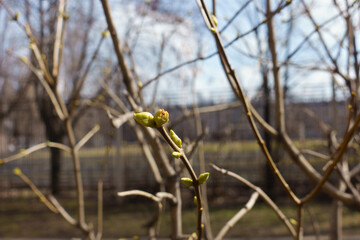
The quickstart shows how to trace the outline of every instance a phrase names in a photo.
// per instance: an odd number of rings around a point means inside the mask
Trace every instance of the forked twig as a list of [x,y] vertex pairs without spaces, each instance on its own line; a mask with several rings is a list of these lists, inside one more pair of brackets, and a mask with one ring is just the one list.
[[293,226],[290,222],[289,220],[279,208],[263,190],[259,187],[253,184],[244,178],[235,173],[219,167],[213,164],[211,164],[212,168],[221,173],[232,177],[238,180],[246,185],[255,191],[259,193],[259,195],[271,208],[276,214],[283,223],[288,230],[292,237],[295,239],[297,234]]

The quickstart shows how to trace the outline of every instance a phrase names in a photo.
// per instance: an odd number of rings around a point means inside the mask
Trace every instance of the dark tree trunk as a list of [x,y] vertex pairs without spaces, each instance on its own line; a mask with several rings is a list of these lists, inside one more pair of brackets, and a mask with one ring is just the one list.
[[50,186],[52,194],[55,195],[59,194],[61,189],[60,186],[60,182],[61,162],[61,150],[56,148],[51,148],[50,151],[51,172],[50,173]]
[[[65,135],[65,130],[61,121],[56,114],[54,110],[51,102],[48,96],[44,94],[38,94],[37,100],[41,119],[44,124],[45,128],[45,133],[48,140],[52,142],[63,143],[63,139]],[[60,193],[60,180],[61,160],[61,156],[62,150],[55,148],[50,148],[50,187],[52,194],[56,195]]]
[[[263,81],[264,87],[263,85],[264,97],[264,120],[268,123],[270,123],[271,117],[271,111],[270,113],[271,105],[270,90],[268,84],[268,79],[266,73],[263,73]],[[265,171],[265,190],[269,196],[270,196],[273,200],[275,195],[274,192],[274,182],[275,184],[274,177],[275,179],[274,174],[269,164],[266,164]],[[264,131],[264,140],[269,152],[271,156],[272,154],[272,138],[270,134],[268,132]]]

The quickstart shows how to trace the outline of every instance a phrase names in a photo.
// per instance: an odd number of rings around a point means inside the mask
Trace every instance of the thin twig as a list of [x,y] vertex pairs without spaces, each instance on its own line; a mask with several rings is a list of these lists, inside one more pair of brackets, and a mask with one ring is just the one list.
[[14,173],[20,177],[31,189],[39,198],[41,202],[43,202],[48,209],[54,213],[59,213],[57,209],[53,206],[45,196],[36,186],[19,168],[15,168],[14,171]]
[[352,126],[349,130],[344,137],[342,142],[338,148],[337,154],[335,158],[333,160],[330,166],[322,178],[321,181],[319,181],[315,187],[308,195],[301,199],[301,203],[305,203],[311,200],[317,193],[322,187],[328,179],[333,171],[336,167],[337,163],[341,160],[343,155],[347,149],[348,148],[348,144],[352,138],[360,123],[360,114],[358,114]]
[[258,192],[254,192],[251,196],[244,208],[243,208],[237,213],[224,225],[215,238],[215,240],[221,240],[234,225],[248,212],[252,209],[255,204],[259,194]]
[[[250,125],[260,147],[269,164],[282,186],[286,192],[295,203],[299,203],[300,200],[291,189],[287,183],[278,169],[269,152],[263,139],[262,138],[256,125],[243,89],[239,82],[238,78],[227,57],[224,46],[223,45],[219,34],[216,30],[213,35],[217,45],[221,62],[227,78],[234,92],[240,101],[243,103],[248,121]],[[206,23],[210,24],[209,29],[217,29],[213,22],[207,9],[206,5],[203,0],[197,0],[199,7],[201,10]],[[268,17],[273,17],[270,13]]]
[[51,202],[58,211],[67,222],[75,226],[77,223],[77,221],[72,217],[70,215],[62,206],[57,200],[54,196],[50,195],[48,197],[50,202]]
[[87,142],[99,131],[100,127],[101,126],[97,124],[75,145],[75,149],[73,150],[78,151],[79,151],[81,147],[85,145],[86,143]]
[[20,150],[20,152],[14,155],[1,159],[0,159],[2,163],[3,164],[19,159],[29,155],[30,154],[39,150],[49,147],[57,148],[63,150],[67,152],[70,152],[70,148],[64,144],[52,142],[48,142],[44,143],[41,143],[33,146],[27,149],[24,149]]
[[61,42],[63,32],[64,20],[65,4],[65,0],[59,0],[58,14],[57,21],[56,29],[54,46],[53,53],[53,67],[52,72],[54,79],[57,79],[59,70],[59,66]]
[[233,172],[220,168],[217,166],[213,164],[211,164],[212,168],[221,173],[232,177],[243,183],[255,191],[259,193],[260,197],[267,203],[276,214],[283,223],[288,230],[291,235],[295,240],[296,237],[296,232],[293,226],[290,222],[289,220],[279,208],[263,190],[259,187],[253,184],[244,178]]
[[182,148],[179,148],[172,140],[168,134],[163,126],[160,127],[156,129],[161,133],[161,134],[173,150],[178,152],[181,154],[180,158],[185,166],[193,182],[194,189],[195,195],[197,198],[197,234],[199,240],[201,240],[202,236],[203,225],[202,224],[202,215],[203,211],[202,198],[200,190],[200,185],[198,181],[198,179],[195,173],[193,168],[190,163]]

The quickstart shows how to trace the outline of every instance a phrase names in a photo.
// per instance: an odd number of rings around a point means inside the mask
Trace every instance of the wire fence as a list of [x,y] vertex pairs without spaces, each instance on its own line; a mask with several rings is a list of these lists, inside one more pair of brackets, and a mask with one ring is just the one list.
[[[112,129],[106,115],[102,110],[97,109],[88,111],[76,128],[78,139],[85,135],[95,124],[100,124],[101,129],[80,153],[83,177],[84,187],[88,192],[96,192],[104,158],[106,162],[104,178],[104,187],[108,194],[114,194],[120,190],[139,189],[150,191],[157,191],[158,187],[146,161],[136,143],[132,143],[135,138],[131,129],[125,125],[119,132]],[[265,159],[257,147],[241,107],[237,107],[219,112],[202,114],[202,121],[204,126],[210,131],[205,139],[205,154],[206,164],[213,163],[237,173],[256,184],[260,186],[267,186],[266,165]],[[0,159],[9,156],[21,150],[42,142],[46,141],[44,130],[38,115],[28,106],[32,103],[27,102],[18,109],[0,125]],[[306,141],[312,141],[323,142],[317,145],[317,150],[327,152],[323,141],[326,137],[319,129],[319,120],[331,126],[334,107],[330,102],[297,102],[287,105],[292,115],[287,115],[288,129],[291,136],[306,147]],[[45,149],[15,161],[0,166],[0,196],[5,197],[27,188],[26,184],[11,172],[16,167],[20,167],[25,174],[40,188],[48,191],[50,187],[50,169],[49,150]],[[212,174],[208,184],[209,197],[215,202],[227,195],[232,196],[236,199],[247,195],[250,190],[234,180],[211,171],[207,164],[207,168]],[[290,184],[299,192],[304,192],[313,185],[308,179],[289,159],[282,151],[275,152],[276,156],[279,161],[279,167]],[[68,155],[63,154],[61,162],[60,185],[61,190],[69,190],[74,189],[75,185],[72,162]],[[185,144],[196,137],[193,130],[195,124],[192,119],[184,121],[175,128],[176,132],[183,137]],[[177,106],[170,106],[168,110],[173,120],[182,115],[184,108]],[[340,101],[337,105],[338,115],[345,114],[345,103]],[[324,162],[314,160],[313,164],[320,172]],[[316,118],[310,117],[304,113],[305,107],[315,113]],[[261,111],[263,105],[254,101],[254,106]],[[106,146],[111,148],[110,154],[106,158],[105,151]],[[338,122],[339,134],[343,131],[342,124]],[[275,187],[274,192],[280,194],[282,190]],[[197,169],[197,159],[195,155],[193,162]],[[136,151],[128,152],[129,145]]]

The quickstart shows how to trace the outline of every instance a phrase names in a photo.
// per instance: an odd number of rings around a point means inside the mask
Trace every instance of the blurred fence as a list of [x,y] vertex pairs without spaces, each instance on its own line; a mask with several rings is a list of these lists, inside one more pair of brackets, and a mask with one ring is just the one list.
[[[107,159],[104,178],[104,187],[108,194],[114,194],[119,190],[140,189],[151,191],[157,191],[158,189],[148,164],[142,155],[140,150],[131,152],[126,151],[131,144],[136,149],[135,143],[130,144],[135,138],[131,129],[125,125],[119,132],[112,129],[105,113],[101,110],[96,109],[87,112],[76,128],[78,139],[85,135],[95,124],[100,124],[101,129],[81,152],[81,159],[84,187],[89,192],[96,192],[102,164],[105,157],[105,147],[108,146],[112,149]],[[243,147],[244,143],[251,143],[254,139],[241,107],[237,107],[219,112],[202,114],[202,124],[209,129],[209,133],[205,139],[209,144],[205,152],[206,163],[214,163],[237,173],[256,184],[260,186],[266,186],[266,175],[265,160],[261,152],[257,150],[256,143],[249,150]],[[43,126],[30,101],[23,105],[4,121],[0,124],[0,158],[14,154],[22,148],[26,148],[45,141]],[[305,144],[307,140],[322,139],[326,137],[319,129],[319,120],[331,125],[334,107],[330,102],[310,102],[306,103],[292,103],[287,105],[291,110],[287,116],[287,128],[291,136],[299,140],[299,144]],[[28,186],[12,173],[12,168],[19,167],[39,188],[48,190],[50,185],[50,163],[48,150],[43,150],[19,160],[0,166],[0,195],[5,197]],[[225,199],[237,200],[248,195],[250,190],[231,178],[214,172],[207,166],[208,171],[212,172],[208,185],[209,198],[213,201],[221,203]],[[282,151],[277,157],[279,161],[279,167],[285,177],[297,192],[304,192],[313,185],[307,178],[289,159]],[[74,189],[75,183],[72,163],[69,156],[63,155],[61,167],[60,187],[64,190]],[[194,121],[189,119],[174,127],[177,133],[184,139],[194,139]],[[182,115],[183,107],[172,106],[168,108],[173,120]],[[345,102],[338,102],[336,108],[340,117],[345,114]],[[306,107],[316,114],[316,118],[310,117],[303,112]],[[213,142],[218,143],[235,142],[230,149],[226,144],[210,147]],[[345,125],[338,118],[337,130],[341,134]],[[325,162],[315,161],[315,167],[320,171]],[[282,190],[275,185],[274,193],[281,196]],[[263,107],[260,103],[254,102],[254,106],[261,112]],[[326,146],[318,146],[316,150],[326,151]],[[197,169],[197,161],[195,156],[194,162]]]

